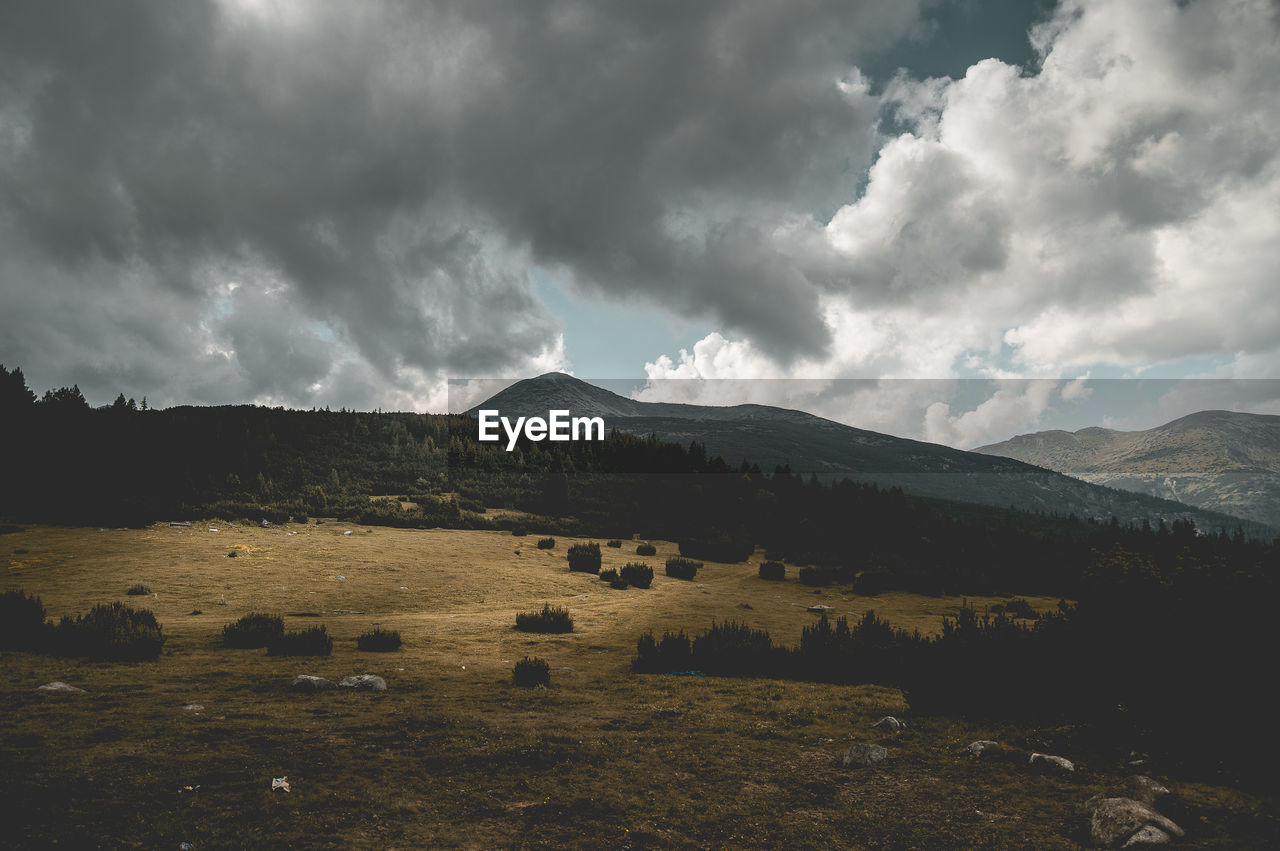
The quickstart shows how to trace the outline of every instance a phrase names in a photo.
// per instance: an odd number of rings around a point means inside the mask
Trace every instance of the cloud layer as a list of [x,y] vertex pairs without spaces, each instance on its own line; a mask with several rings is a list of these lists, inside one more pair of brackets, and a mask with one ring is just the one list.
[[77,380],[100,395],[139,388],[179,401],[442,405],[440,376],[515,373],[558,366],[564,360],[558,322],[535,297],[528,272],[538,264],[575,286],[615,295],[639,290],[674,310],[707,317],[781,360],[824,351],[831,340],[815,310],[815,290],[767,237],[778,221],[847,200],[875,149],[876,103],[849,58],[908,33],[917,22],[915,3],[655,3],[602,6],[585,0],[336,4],[257,0],[168,4],[6,4],[0,19],[0,350],[34,379]]

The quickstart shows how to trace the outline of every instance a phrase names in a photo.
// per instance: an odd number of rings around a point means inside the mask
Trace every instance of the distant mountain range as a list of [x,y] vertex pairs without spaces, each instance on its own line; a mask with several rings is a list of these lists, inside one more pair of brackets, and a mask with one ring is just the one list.
[[898,487],[925,496],[1026,510],[1109,520],[1114,515],[1123,523],[1190,518],[1202,530],[1243,527],[1250,536],[1269,538],[1278,533],[1271,526],[1153,496],[1097,485],[1017,459],[956,449],[855,428],[800,411],[754,404],[723,407],[635,401],[561,373],[551,373],[516,383],[467,412],[473,416],[481,409],[498,409],[503,416],[545,416],[550,409],[567,409],[575,416],[602,416],[608,428],[685,444],[695,440],[705,445],[708,452],[736,465],[746,458],[768,473],[780,464],[827,481],[850,478]]
[[1122,431],[1093,427],[1073,432],[1047,431],[1017,436],[1007,441],[978,448],[975,452],[1023,461],[1098,484],[1135,491],[1280,527],[1280,416],[1204,410],[1145,431]]

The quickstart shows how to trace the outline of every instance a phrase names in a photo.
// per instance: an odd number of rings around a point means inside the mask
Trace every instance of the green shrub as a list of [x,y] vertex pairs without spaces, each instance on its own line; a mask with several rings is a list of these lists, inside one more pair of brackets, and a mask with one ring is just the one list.
[[[1027,600],[1020,598],[1016,598],[1008,601],[1003,605],[1003,610],[1014,618],[1039,619],[1040,615],[1031,605]],[[991,611],[995,612],[997,607],[993,606]]]
[[519,526],[512,527],[511,534],[514,536],[526,536],[527,532],[524,528]]
[[515,664],[513,671],[513,682],[519,686],[534,687],[540,685],[547,686],[550,682],[550,671],[549,664],[541,658],[527,656]]
[[284,636],[284,624],[281,616],[255,613],[243,617],[231,624],[223,627],[223,645],[230,648],[249,649],[267,647]]
[[152,593],[151,589],[146,584],[139,583],[132,586],[127,590],[126,594],[130,596],[150,596]]
[[537,548],[542,549],[553,549],[556,543],[555,539],[551,537],[546,537],[548,538],[539,539],[537,543]]
[[22,589],[0,593],[0,649],[13,650],[36,650],[45,647],[49,638],[50,625],[46,622],[44,605],[38,596],[28,596]]
[[622,544],[621,540],[614,539],[607,542],[607,546],[611,548],[621,548]]
[[646,589],[651,586],[654,574],[652,567],[643,563],[628,563],[621,570],[619,577],[621,581],[638,588]]
[[160,656],[165,639],[153,613],[147,609],[135,610],[120,602],[94,606],[87,614],[74,617],[66,616],[61,619],[54,638],[55,650],[61,655],[84,657],[96,660],[129,661],[144,661],[156,659]]
[[759,568],[759,578],[772,581],[781,581],[785,579],[785,565],[778,561],[770,560],[762,563]]
[[610,582],[610,587],[619,590],[626,590],[629,586],[626,580],[619,578],[615,579]]
[[665,564],[665,572],[667,576],[679,579],[688,580],[692,580],[695,576],[697,572],[703,565],[686,558],[678,557],[668,558]]
[[357,649],[362,651],[375,652],[390,652],[398,650],[402,644],[402,640],[398,631],[377,628],[361,634],[357,640]]
[[585,544],[575,544],[570,547],[567,554],[570,570],[580,572],[599,574],[602,558],[599,545],[593,542]]
[[332,651],[333,642],[324,624],[295,632],[288,632],[268,645],[268,655],[277,656],[329,656]]
[[611,582],[619,581],[620,578],[617,569],[613,568],[609,568],[601,571],[598,576],[602,581]]
[[519,612],[516,617],[516,629],[527,632],[542,633],[568,633],[573,631],[573,621],[567,609],[563,607],[552,607],[545,603],[541,611],[533,612]]
[[655,556],[657,552],[656,547],[649,543],[642,543],[637,546],[636,550],[636,554],[642,556]]

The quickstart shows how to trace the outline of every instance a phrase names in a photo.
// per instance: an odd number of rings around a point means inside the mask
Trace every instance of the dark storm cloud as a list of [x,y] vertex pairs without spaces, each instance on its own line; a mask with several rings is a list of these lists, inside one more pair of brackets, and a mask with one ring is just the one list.
[[0,348],[33,376],[89,381],[103,395],[132,380],[179,401],[262,399],[323,404],[343,388],[428,382],[441,373],[483,374],[521,367],[555,351],[558,324],[534,297],[527,271],[534,263],[558,270],[581,287],[616,294],[634,291],[746,334],[779,359],[824,351],[830,336],[817,307],[818,289],[774,248],[777,222],[835,208],[849,199],[875,148],[875,104],[853,68],[859,56],[903,36],[915,22],[915,3],[571,2],[300,3],[229,0],[225,3],[7,3],[0,15]]

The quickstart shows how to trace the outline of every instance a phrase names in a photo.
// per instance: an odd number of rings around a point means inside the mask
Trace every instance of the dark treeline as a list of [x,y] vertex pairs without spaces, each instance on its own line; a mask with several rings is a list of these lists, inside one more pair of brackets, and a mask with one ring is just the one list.
[[914,712],[1051,723],[1065,720],[1090,722],[1098,746],[1120,761],[1132,750],[1150,752],[1161,771],[1177,769],[1253,784],[1276,785],[1273,762],[1280,740],[1274,721],[1276,706],[1269,670],[1280,634],[1276,619],[1280,555],[1275,548],[1219,554],[1182,547],[1152,557],[1117,546],[1091,552],[1082,577],[1078,601],[1030,620],[1016,620],[1001,612],[993,616],[966,608],[934,638],[899,630],[870,612],[852,624],[842,617],[833,626],[826,618],[804,629],[797,647],[777,646],[768,634],[736,622],[714,624],[695,637],[681,632],[640,636],[633,669],[648,673],[696,670],[711,674],[889,685],[903,689]]
[[[41,400],[28,389],[21,372],[0,369],[0,410],[9,438],[0,512],[13,519],[127,525],[167,518],[214,517],[277,521],[322,516],[400,527],[511,528],[524,521],[552,533],[618,538],[635,535],[679,541],[683,554],[696,560],[739,561],[760,544],[774,557],[802,567],[800,580],[816,585],[843,583],[866,595],[894,588],[932,594],[1012,592],[1076,596],[1090,552],[1118,547],[1158,560],[1173,552],[1232,562],[1257,560],[1263,545],[1222,529],[1202,536],[1186,523],[1140,528],[917,498],[862,482],[826,484],[779,467],[767,475],[747,460],[732,466],[695,443],[683,446],[615,431],[603,442],[520,442],[514,450],[478,441],[474,419],[458,416],[318,410],[301,411],[251,406],[149,408],[120,396],[111,406],[91,409],[76,387],[48,391]],[[530,521],[485,518],[485,506],[517,508],[539,516]],[[379,494],[405,498],[417,506],[404,508],[399,499],[370,500]]]

